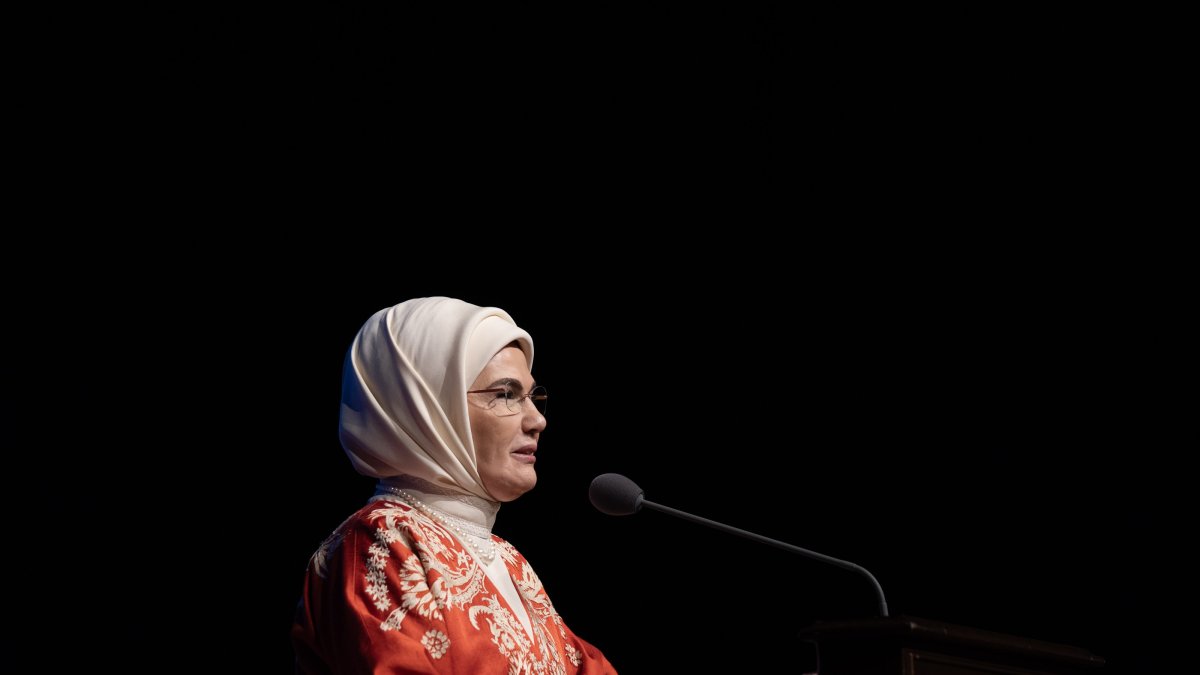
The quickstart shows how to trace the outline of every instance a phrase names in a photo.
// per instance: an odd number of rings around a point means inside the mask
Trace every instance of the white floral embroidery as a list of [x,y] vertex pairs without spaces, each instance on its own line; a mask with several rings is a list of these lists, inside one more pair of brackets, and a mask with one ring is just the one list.
[[[507,541],[497,540],[497,549],[530,613],[532,639],[496,594],[486,592],[486,575],[480,565],[447,530],[427,516],[405,504],[381,500],[380,507],[372,511],[368,517],[379,524],[367,553],[366,591],[380,612],[395,607],[379,625],[382,631],[400,630],[404,619],[411,611],[433,621],[445,621],[444,609],[464,608],[474,629],[488,631],[492,642],[508,662],[508,672],[513,675],[566,675],[567,667],[562,656],[576,668],[583,662],[582,655],[574,646],[564,623],[551,604],[539,579],[530,566]],[[420,640],[432,658],[441,658],[450,649],[450,638],[441,630],[429,629]],[[386,571],[392,556],[391,545],[397,542],[413,552],[399,559],[399,568],[390,589]],[[398,603],[391,595],[392,590],[399,593]]]
[[404,608],[401,607],[394,610],[380,625],[381,630],[385,631],[399,630],[402,622],[407,612]]
[[468,611],[468,615],[472,624],[476,628],[480,628],[478,617],[485,614],[492,638],[492,642],[498,646],[502,654],[509,657],[518,647],[523,652],[529,650],[532,646],[528,638],[520,628],[512,613],[502,605],[495,594],[484,598],[484,604],[472,606]]
[[[440,617],[440,613],[435,615],[428,604],[432,599],[438,609],[448,606],[464,605],[468,599],[484,589],[483,572],[471,561],[470,567],[461,566],[454,568],[441,563],[442,553],[451,552],[446,543],[454,541],[448,532],[407,505],[384,502],[385,507],[372,511],[369,518],[384,521],[375,531],[376,542],[368,549],[366,590],[377,608],[383,611],[392,605],[385,572],[390,557],[389,544],[398,542],[412,547],[409,536],[400,529],[402,525],[413,529],[421,546],[428,547],[428,551],[416,548],[417,555],[405,558],[400,576],[401,590],[405,596],[400,602],[404,609],[420,608],[422,615]],[[425,585],[426,569],[439,571],[443,580],[431,590]],[[390,616],[384,625],[397,627],[404,614]],[[454,592],[447,593],[447,581]]]
[[444,583],[443,579],[439,578],[434,581],[434,590],[427,585],[423,567],[420,560],[417,556],[411,556],[402,561],[400,576],[400,589],[402,593],[401,605],[407,610],[415,610],[423,617],[443,620],[443,616],[440,610],[444,605],[442,600],[445,596]]
[[398,529],[392,528],[379,529],[377,536],[379,540],[386,544],[390,544],[404,541],[404,538]]
[[540,579],[534,572],[529,564],[526,562],[521,565],[522,577],[518,580],[514,580],[517,588],[525,597],[536,600],[540,605],[543,601],[544,597],[544,590]]
[[[579,666],[583,660],[583,655],[573,645],[564,622],[551,603],[539,578],[528,563],[522,560],[519,565],[521,574],[519,579],[514,579],[515,585],[528,604],[534,617],[540,619],[532,622],[538,632],[539,640],[544,640],[547,645],[552,642],[551,638],[543,632],[543,627],[552,625],[556,627],[561,638],[563,647],[569,661],[575,666]],[[518,567],[515,550],[513,548],[513,566]],[[510,544],[504,542],[503,547],[511,548]]]
[[425,633],[421,640],[422,644],[434,659],[439,659],[447,652],[450,646],[450,640],[445,634],[437,630],[430,630]]
[[385,611],[391,606],[385,572],[389,555],[387,546],[376,543],[369,546],[366,564],[366,590],[378,610]]
[[341,545],[346,529],[356,516],[352,515],[340,524],[321,544],[310,560],[314,570],[320,578],[325,579],[328,575],[328,559]]

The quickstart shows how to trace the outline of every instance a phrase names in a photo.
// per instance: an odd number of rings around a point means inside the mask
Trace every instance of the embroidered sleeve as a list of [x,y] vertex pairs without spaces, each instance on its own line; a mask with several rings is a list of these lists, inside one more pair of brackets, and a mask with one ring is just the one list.
[[526,631],[471,554],[440,524],[403,503],[377,502],[346,523],[314,559],[306,579],[305,594],[293,632],[298,672],[326,675],[330,673],[431,673],[451,675],[498,673],[541,675],[572,675],[576,673],[616,673],[598,650],[574,635],[557,615],[531,566],[506,542],[496,540],[532,621],[532,633]]

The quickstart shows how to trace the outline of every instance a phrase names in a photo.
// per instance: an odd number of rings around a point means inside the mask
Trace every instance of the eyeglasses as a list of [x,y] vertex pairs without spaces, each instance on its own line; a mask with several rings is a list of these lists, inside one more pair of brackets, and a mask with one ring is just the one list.
[[[467,394],[479,393],[495,394],[489,400],[487,407],[497,414],[507,415],[521,413],[524,400],[529,399],[540,414],[546,414],[548,396],[544,386],[536,386],[529,393],[522,396],[517,395],[509,388],[505,387],[466,391]],[[497,405],[501,400],[505,403],[503,407]]]

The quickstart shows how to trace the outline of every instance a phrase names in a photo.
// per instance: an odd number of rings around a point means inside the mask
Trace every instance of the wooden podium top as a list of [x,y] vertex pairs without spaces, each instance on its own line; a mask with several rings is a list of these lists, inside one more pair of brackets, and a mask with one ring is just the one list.
[[[889,655],[886,661],[899,660],[902,649],[908,661],[923,654],[946,658],[974,659],[997,665],[1002,664],[1034,669],[996,672],[1086,672],[1104,665],[1106,660],[1082,648],[915,617],[897,617],[839,621],[817,622],[800,631],[801,639],[817,643],[821,653],[838,660],[841,654],[846,654],[859,663],[869,651]],[[902,668],[900,672],[921,672]],[[897,672],[889,665],[885,671]]]

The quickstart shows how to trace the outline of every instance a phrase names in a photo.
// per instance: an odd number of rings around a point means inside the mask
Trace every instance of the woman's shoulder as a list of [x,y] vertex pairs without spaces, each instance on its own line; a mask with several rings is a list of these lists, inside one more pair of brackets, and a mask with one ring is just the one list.
[[374,544],[381,543],[387,545],[396,544],[411,547],[415,521],[423,517],[419,512],[405,502],[383,499],[370,501],[343,521],[320,545],[311,560],[317,572],[322,575],[334,557],[340,554],[354,554],[359,548],[367,548]]
[[373,538],[382,538],[388,544],[400,539],[406,540],[419,535],[420,530],[429,525],[429,518],[411,505],[399,500],[383,499],[374,499],[365,505],[349,518],[343,526],[348,531],[369,535]]

